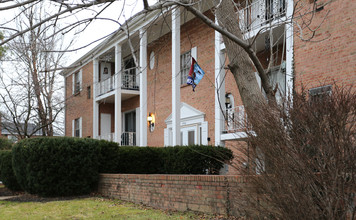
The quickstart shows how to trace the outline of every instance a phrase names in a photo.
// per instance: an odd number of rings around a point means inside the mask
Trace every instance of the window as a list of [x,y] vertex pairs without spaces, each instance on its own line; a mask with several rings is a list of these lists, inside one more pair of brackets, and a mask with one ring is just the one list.
[[73,136],[77,137],[80,137],[80,118],[76,119],[75,120],[75,135]]
[[91,86],[88,86],[87,89],[87,99],[91,99]]
[[75,137],[82,137],[82,118],[80,117],[81,118],[77,118],[72,121],[72,136]]
[[79,71],[74,73],[73,76],[72,81],[73,79],[73,94],[78,94],[80,92],[82,88],[81,89],[82,83],[82,70]]
[[327,85],[327,86],[318,87],[310,89],[309,91],[310,101],[315,103],[316,102],[320,102],[324,100],[327,95],[331,95],[332,90],[332,86],[331,85]]
[[191,62],[191,51],[189,51],[187,52],[182,54],[180,58],[181,76],[181,85],[182,85],[186,84],[188,75],[190,70]]

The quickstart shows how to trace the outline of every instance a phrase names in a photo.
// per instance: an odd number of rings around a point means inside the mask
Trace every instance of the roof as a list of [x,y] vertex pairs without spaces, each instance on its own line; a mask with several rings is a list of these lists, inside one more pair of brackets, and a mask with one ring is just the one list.
[[[4,135],[9,135],[16,134],[18,133],[16,128],[15,124],[8,122],[2,122],[1,125],[1,134]],[[38,127],[36,125],[32,123],[28,123],[27,126],[27,133],[29,133],[29,134],[37,130],[35,133],[32,135],[37,136],[42,136],[42,132],[40,128],[38,131]],[[25,123],[20,123],[21,129],[21,133],[25,128]],[[59,136],[58,134],[54,132],[54,136]]]
[[77,60],[71,64],[64,70],[60,72],[60,75],[65,76],[69,74],[79,67],[84,65],[95,57],[96,57],[107,48],[113,47],[116,43],[127,39],[126,33],[122,27],[129,26],[130,28],[130,32],[133,33],[137,32],[138,30],[146,25],[153,20],[158,17],[161,11],[151,11],[144,13],[141,11],[136,14],[125,22],[117,31],[102,42],[88,52]]

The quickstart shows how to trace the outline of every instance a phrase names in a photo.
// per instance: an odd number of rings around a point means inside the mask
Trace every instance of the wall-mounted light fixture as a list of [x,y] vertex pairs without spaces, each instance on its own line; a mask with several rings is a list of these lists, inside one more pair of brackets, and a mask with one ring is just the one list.
[[226,109],[231,108],[231,102],[230,95],[232,94],[228,93],[225,95],[225,103]]
[[155,115],[153,113],[149,113],[149,115],[147,117],[148,124],[150,132],[153,132],[154,131],[155,123]]

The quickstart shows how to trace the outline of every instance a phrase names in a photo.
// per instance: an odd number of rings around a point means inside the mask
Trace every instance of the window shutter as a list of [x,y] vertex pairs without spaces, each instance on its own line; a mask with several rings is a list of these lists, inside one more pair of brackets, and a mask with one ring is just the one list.
[[204,145],[208,145],[208,123],[207,121],[203,121],[201,127],[202,125],[202,143],[200,144]]
[[168,129],[169,128],[165,128],[164,131],[164,145],[165,147],[169,145]]
[[72,120],[72,137],[75,137],[75,120]]
[[79,129],[80,133],[79,131],[79,137],[82,137],[82,117],[80,117],[79,120]]
[[82,88],[82,68],[79,72],[79,81],[80,89],[79,89],[81,92]]
[[197,47],[193,47],[191,50],[191,55],[197,62]]
[[72,76],[72,94],[75,94],[75,73],[73,73]]

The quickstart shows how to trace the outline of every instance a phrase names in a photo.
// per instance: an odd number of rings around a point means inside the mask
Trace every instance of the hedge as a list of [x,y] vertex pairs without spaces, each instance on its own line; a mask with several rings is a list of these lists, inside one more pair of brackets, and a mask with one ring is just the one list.
[[0,179],[7,188],[14,191],[21,191],[21,188],[17,181],[16,177],[13,171],[12,162],[12,152],[10,151],[0,151]]
[[101,141],[90,139],[86,139],[63,137],[41,138],[34,138],[22,140],[13,146],[13,166],[15,174],[20,185],[26,192],[43,196],[64,196],[86,194],[91,192],[96,187],[98,179],[100,151],[99,147],[103,145]]
[[123,146],[119,148],[118,155],[117,173],[153,174],[217,174],[224,165],[224,163],[229,163],[233,157],[231,150],[222,147],[202,146],[188,146],[164,147],[139,147]]

